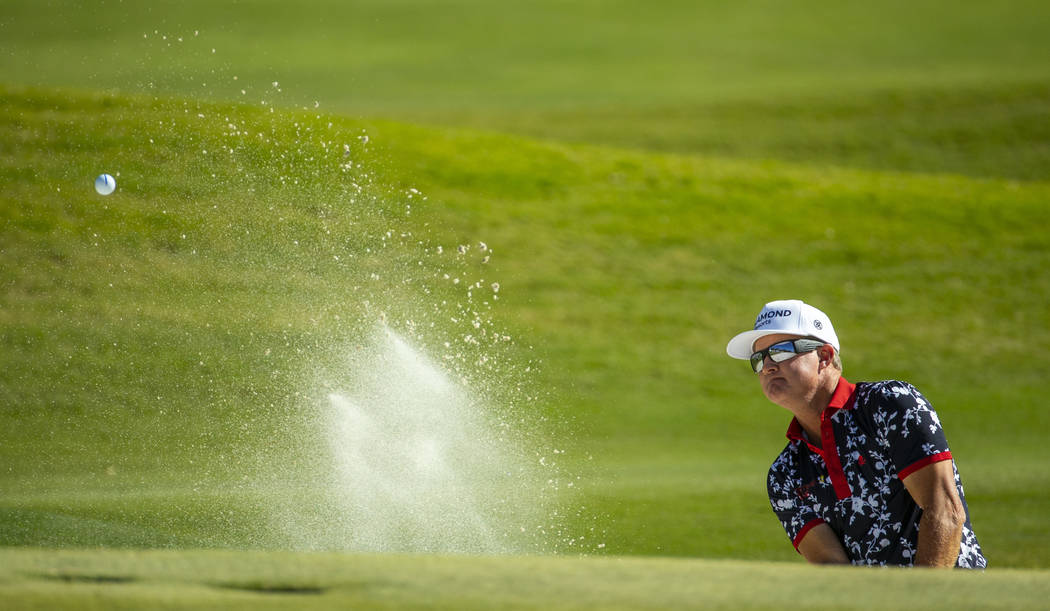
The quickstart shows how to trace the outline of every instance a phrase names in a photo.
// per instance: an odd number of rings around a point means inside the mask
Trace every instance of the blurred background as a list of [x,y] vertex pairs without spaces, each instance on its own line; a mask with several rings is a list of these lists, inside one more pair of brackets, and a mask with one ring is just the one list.
[[[331,512],[309,513],[288,480],[323,482],[307,414],[337,383],[347,347],[367,345],[366,321],[386,320],[516,431],[518,464],[541,464],[540,491],[558,510],[538,551],[797,560],[767,504],[765,471],[784,443],[787,414],[764,400],[746,364],[725,358],[724,345],[769,299],[802,298],[828,312],[842,341],[847,379],[901,378],[918,386],[938,409],[963,478],[976,532],[993,566],[1045,567],[1050,560],[1044,366],[1037,350],[1050,339],[1050,184],[1050,6],[1040,2],[560,2],[395,1],[9,2],[0,7],[1,167],[0,376],[0,543],[11,545],[340,547],[327,533]],[[101,201],[89,183],[100,171],[119,171],[117,194]],[[282,522],[309,521],[306,535],[271,529],[275,511]],[[471,344],[473,321],[491,333]]]

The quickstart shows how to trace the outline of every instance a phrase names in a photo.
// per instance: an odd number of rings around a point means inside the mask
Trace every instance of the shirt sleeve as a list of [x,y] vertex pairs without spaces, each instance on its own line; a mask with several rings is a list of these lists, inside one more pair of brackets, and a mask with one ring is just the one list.
[[927,465],[952,458],[938,415],[924,396],[911,385],[903,382],[885,382],[880,389],[880,432],[884,438],[882,441],[901,480]]
[[767,486],[769,501],[774,512],[797,550],[799,544],[809,530],[824,522],[810,503],[807,503],[804,497],[805,491],[801,492],[801,482],[798,470],[793,461],[789,446],[775,461],[769,471]]

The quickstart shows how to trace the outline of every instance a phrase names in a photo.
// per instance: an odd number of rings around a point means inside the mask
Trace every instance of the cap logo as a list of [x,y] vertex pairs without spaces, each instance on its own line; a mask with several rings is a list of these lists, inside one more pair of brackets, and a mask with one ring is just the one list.
[[813,325],[816,329],[821,330],[822,330],[823,326],[820,320],[813,320]]
[[761,313],[758,318],[759,321],[766,319],[777,317],[784,317],[791,316],[793,312],[789,309],[784,310],[771,310]]
[[771,323],[773,318],[785,317],[789,317],[793,314],[790,309],[783,310],[770,310],[760,313],[753,328],[758,329]]

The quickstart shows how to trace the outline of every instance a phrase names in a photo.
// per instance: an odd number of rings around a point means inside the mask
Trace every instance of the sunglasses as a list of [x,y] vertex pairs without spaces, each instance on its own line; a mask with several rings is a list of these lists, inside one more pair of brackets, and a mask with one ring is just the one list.
[[827,342],[811,339],[798,339],[780,342],[772,345],[764,350],[753,353],[750,358],[751,365],[755,373],[759,373],[762,369],[767,356],[773,361],[779,363],[804,353],[816,350],[825,345]]

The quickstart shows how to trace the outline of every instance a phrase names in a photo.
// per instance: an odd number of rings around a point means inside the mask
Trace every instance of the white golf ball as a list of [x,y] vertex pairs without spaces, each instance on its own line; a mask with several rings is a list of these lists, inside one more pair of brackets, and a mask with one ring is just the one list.
[[114,192],[116,185],[115,179],[110,174],[101,174],[96,178],[94,183],[95,189],[100,195],[108,195]]

